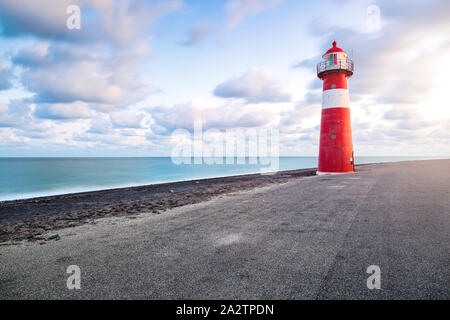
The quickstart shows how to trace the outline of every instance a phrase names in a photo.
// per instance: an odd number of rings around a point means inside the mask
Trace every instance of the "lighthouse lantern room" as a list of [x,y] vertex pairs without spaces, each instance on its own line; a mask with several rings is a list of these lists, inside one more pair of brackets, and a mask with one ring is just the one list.
[[317,174],[329,174],[354,172],[354,158],[350,114],[348,89],[347,84],[347,78],[353,76],[353,62],[348,56],[346,52],[337,46],[334,40],[333,45],[323,56],[323,61],[317,65],[317,75],[323,82],[323,95],[320,134],[320,139],[318,169]]

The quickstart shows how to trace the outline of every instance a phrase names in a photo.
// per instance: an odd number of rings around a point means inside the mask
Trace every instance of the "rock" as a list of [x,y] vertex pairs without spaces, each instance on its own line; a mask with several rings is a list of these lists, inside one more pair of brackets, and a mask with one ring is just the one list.
[[54,234],[56,235],[52,235],[47,238],[47,240],[53,240],[57,241],[61,239],[60,238],[59,234]]

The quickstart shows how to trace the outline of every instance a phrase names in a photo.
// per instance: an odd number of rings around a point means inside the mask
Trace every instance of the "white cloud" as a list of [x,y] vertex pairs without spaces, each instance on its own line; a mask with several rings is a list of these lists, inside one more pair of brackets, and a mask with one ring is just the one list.
[[287,102],[291,100],[291,96],[279,81],[274,80],[268,71],[263,69],[251,69],[240,77],[231,79],[225,82],[220,84],[215,88],[214,93],[216,96],[224,98],[240,98],[244,99],[249,103],[276,102]]
[[160,107],[153,108],[149,110],[154,121],[151,127],[154,133],[161,135],[170,135],[175,129],[184,129],[193,131],[195,121],[201,121],[204,129],[213,129],[224,130],[234,128],[243,128],[262,127],[274,122],[277,118],[273,111],[266,107],[249,106],[241,103],[229,103],[216,106],[207,106],[192,102],[185,104],[178,104],[171,107],[160,108]]
[[31,120],[30,122],[27,122],[19,128],[16,127],[15,134],[20,137],[24,137],[34,139],[47,139],[51,138],[55,135],[55,131],[53,126],[49,122],[35,121]]
[[[74,42],[106,42],[121,46],[127,46],[148,37],[148,28],[161,18],[181,8],[184,3],[180,0],[171,0],[151,1],[129,0],[116,1],[110,0],[35,0],[31,1],[25,0],[0,0],[0,20],[2,24],[2,34],[7,37],[27,36],[31,35],[46,39],[59,40]],[[69,16],[66,12],[68,5],[78,5],[81,9],[81,30],[71,30],[66,27],[66,20]]]
[[[70,144],[73,134],[81,140],[80,130],[88,131],[90,135],[118,128],[111,143],[119,143],[120,136],[135,134],[126,128],[137,128],[142,126],[140,114],[134,114],[130,106],[143,100],[153,91],[153,87],[142,70],[142,65],[151,57],[150,48],[151,35],[149,28],[158,20],[182,7],[184,2],[180,0],[160,0],[150,1],[126,0],[122,1],[102,0],[82,0],[66,1],[38,0],[29,2],[24,0],[10,1],[0,0],[0,34],[6,38],[28,38],[32,44],[10,52],[12,65],[20,68],[19,80],[25,89],[35,95],[25,101],[12,101],[0,108],[0,127],[15,127],[9,133],[9,140],[15,139],[23,142],[29,138],[42,138],[46,136],[45,130],[53,134],[51,127],[43,126],[38,130],[30,124],[65,121],[65,128],[57,126],[59,130],[53,140]],[[80,30],[70,30],[66,28],[66,9],[69,4],[79,5],[81,9],[82,26]],[[0,90],[9,87],[10,70],[0,65]],[[83,119],[91,119],[90,126],[83,123]],[[16,139],[19,135],[24,139]]]
[[111,122],[109,116],[100,114],[96,118],[92,119],[90,123],[90,127],[87,133],[100,134],[106,134],[110,132],[112,128]]
[[25,123],[25,119],[30,118],[30,114],[31,110],[30,104],[25,102],[22,100],[11,100],[8,105],[4,104],[0,105],[0,127],[19,127]]
[[[149,52],[143,48],[137,48],[136,52],[122,51],[113,56],[94,54],[95,51],[80,46],[52,45],[45,43],[40,43],[24,48],[13,57],[13,61],[25,68],[22,77],[23,84],[30,91],[36,93],[34,100],[38,102],[53,103],[68,103],[77,101],[123,105],[131,104],[145,98],[152,91],[152,87],[145,78],[140,74],[139,63],[149,56]],[[100,51],[105,48],[100,47],[96,49]]]
[[304,101],[300,101],[302,102],[297,103],[293,109],[283,113],[280,122],[280,129],[284,131],[288,131],[296,130],[304,125],[305,121],[313,118],[319,121],[315,122],[318,124],[320,120],[319,118],[320,116],[321,108],[320,104],[314,104],[308,103]]
[[12,86],[12,79],[14,75],[13,72],[12,68],[9,68],[5,66],[1,61],[0,64],[0,91],[10,89]]
[[78,119],[82,119],[91,118],[93,115],[89,107],[85,102],[77,101],[72,103],[41,103],[37,104],[34,111],[34,115],[38,118],[47,119],[59,120]]
[[262,12],[283,2],[285,0],[229,0],[225,5],[227,13],[227,29],[231,29],[235,27],[243,21],[247,17],[255,15]]
[[145,116],[143,113],[135,111],[136,110],[129,110],[125,111],[116,113],[112,113],[110,116],[112,123],[114,127],[123,128],[142,128],[142,122]]

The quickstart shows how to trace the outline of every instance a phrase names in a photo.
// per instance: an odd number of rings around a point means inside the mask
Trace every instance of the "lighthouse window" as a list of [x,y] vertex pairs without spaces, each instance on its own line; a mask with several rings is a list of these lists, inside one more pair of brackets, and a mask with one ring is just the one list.
[[337,63],[337,54],[329,54],[329,65],[336,65]]
[[331,137],[333,140],[336,139],[336,135],[334,134],[333,133]]

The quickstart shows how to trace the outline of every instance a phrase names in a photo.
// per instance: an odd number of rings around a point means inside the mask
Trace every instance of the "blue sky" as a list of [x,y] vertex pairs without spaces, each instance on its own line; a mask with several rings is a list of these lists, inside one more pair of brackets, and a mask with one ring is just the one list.
[[[355,75],[349,81],[355,154],[363,155],[450,155],[450,112],[446,82],[450,68],[441,62],[450,60],[450,6],[448,1],[408,1],[362,1],[232,0],[157,0],[153,1],[71,0],[0,1],[0,156],[168,156],[173,145],[169,135],[177,129],[190,129],[195,120],[202,120],[206,127],[222,130],[241,128],[275,128],[280,131],[280,155],[317,155],[321,102],[321,82],[316,78],[315,67],[333,40],[355,57]],[[76,3],[81,9],[81,30],[68,30],[66,7]],[[376,24],[372,24],[374,5],[380,14]]]

